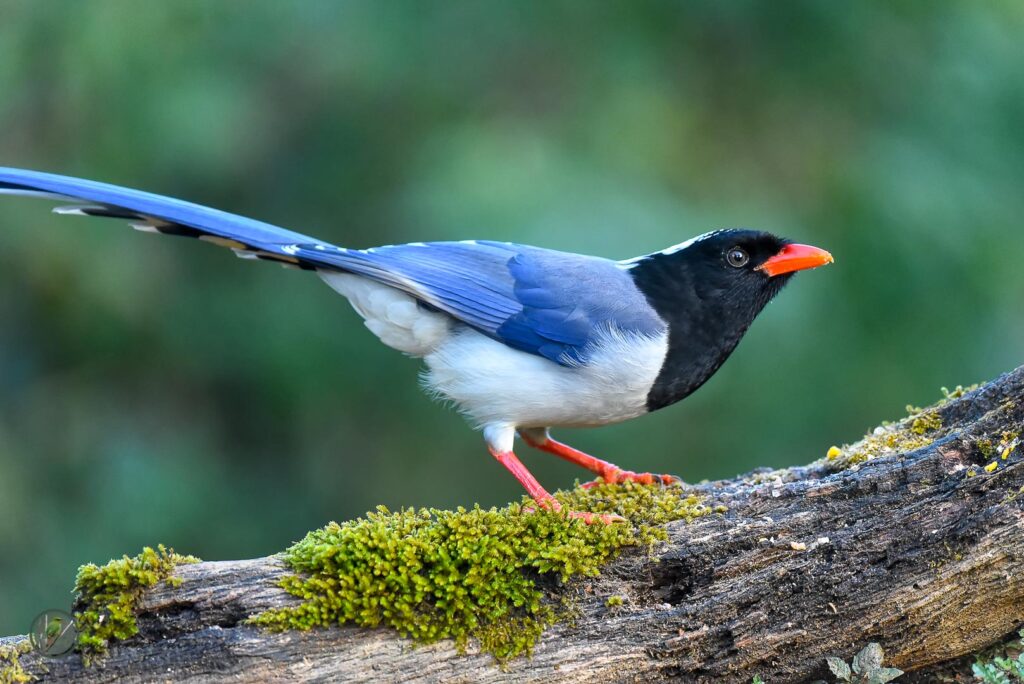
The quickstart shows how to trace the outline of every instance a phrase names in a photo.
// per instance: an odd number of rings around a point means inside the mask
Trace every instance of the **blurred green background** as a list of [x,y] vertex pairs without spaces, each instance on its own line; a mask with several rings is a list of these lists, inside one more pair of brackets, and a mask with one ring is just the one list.
[[[731,476],[754,467],[806,463],[882,420],[939,397],[939,387],[988,379],[1023,362],[1024,4],[1017,2],[445,2],[93,2],[10,0],[0,7],[0,164],[71,174],[156,191],[252,216],[350,246],[465,238],[510,240],[619,258],[656,250],[712,228],[739,225],[767,229],[832,250],[836,265],[798,278],[764,314],[717,377],[683,404],[620,426],[561,434],[574,444],[632,469],[679,473],[691,480]],[[501,505],[522,493],[456,414],[428,400],[417,387],[418,364],[379,344],[345,302],[311,275],[245,262],[198,242],[137,234],[117,222],[52,216],[44,200],[0,200],[0,633],[24,633],[39,610],[68,607],[75,567],[162,542],[211,560],[271,554],[327,520],[353,517],[374,506]],[[523,452],[525,463],[552,489],[585,475],[549,456]]]

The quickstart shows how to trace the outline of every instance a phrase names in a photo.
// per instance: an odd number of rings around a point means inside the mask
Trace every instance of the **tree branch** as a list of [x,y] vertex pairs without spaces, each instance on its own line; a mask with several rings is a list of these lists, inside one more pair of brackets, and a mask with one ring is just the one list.
[[[489,682],[537,680],[568,682],[640,681],[749,682],[756,673],[772,684],[825,677],[824,657],[834,655],[848,658],[870,640],[883,645],[889,665],[919,672],[994,644],[1021,623],[1024,610],[1024,447],[1015,447],[1024,426],[1024,366],[975,391],[940,405],[918,429],[909,420],[898,429],[929,443],[908,453],[883,454],[840,470],[868,453],[884,452],[887,432],[844,450],[843,455],[808,466],[697,486],[729,512],[666,526],[670,540],[652,557],[641,551],[628,551],[606,567],[600,578],[571,583],[563,590],[574,595],[579,610],[575,620],[550,627],[529,657],[515,659],[500,668],[487,653],[458,654],[449,642],[419,647],[385,629],[340,628],[272,633],[243,623],[259,611],[296,603],[276,583],[291,571],[277,557],[177,566],[178,588],[162,583],[145,592],[138,605],[139,636],[113,645],[107,658],[87,669],[75,653],[47,659],[35,653],[21,656],[21,667],[47,681],[73,682],[178,680],[339,681],[444,681]],[[609,606],[609,596],[622,597],[622,604]],[[891,445],[920,444],[892,438]]]

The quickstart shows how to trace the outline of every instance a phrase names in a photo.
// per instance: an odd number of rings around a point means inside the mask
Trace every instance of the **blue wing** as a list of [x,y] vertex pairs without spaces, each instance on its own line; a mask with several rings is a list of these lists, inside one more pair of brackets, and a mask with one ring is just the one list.
[[567,366],[586,362],[588,350],[599,335],[611,330],[655,336],[666,328],[627,273],[610,260],[509,243],[482,241],[417,243],[360,250],[299,246],[298,257],[316,256],[339,269],[365,275],[415,295],[420,300],[514,348],[533,353]]
[[241,256],[285,262],[302,268],[353,272],[401,289],[428,305],[512,347],[568,366],[586,362],[588,347],[605,330],[651,335],[664,332],[665,326],[625,271],[609,260],[508,243],[478,241],[417,243],[360,250],[346,249],[266,223],[163,196],[102,183],[18,169],[0,168],[0,193],[41,196],[80,203],[55,209],[59,213],[122,218],[145,230],[204,239],[233,249]]

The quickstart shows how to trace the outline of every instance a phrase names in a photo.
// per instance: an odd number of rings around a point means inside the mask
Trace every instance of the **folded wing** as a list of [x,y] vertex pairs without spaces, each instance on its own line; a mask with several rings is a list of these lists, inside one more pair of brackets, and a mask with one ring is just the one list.
[[664,332],[665,326],[625,271],[610,260],[509,243],[482,241],[418,243],[359,250],[300,245],[297,254],[301,259],[314,257],[341,270],[368,276],[416,296],[421,301],[516,349],[542,356],[563,365],[585,363],[591,346],[606,334],[631,334],[655,336]]

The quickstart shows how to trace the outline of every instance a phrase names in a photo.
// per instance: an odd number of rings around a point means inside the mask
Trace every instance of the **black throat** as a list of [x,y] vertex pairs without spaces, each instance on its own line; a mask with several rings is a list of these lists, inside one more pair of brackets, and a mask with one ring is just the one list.
[[640,259],[630,270],[635,283],[668,327],[668,350],[660,371],[647,397],[647,409],[653,411],[677,402],[695,391],[715,373],[734,350],[756,316],[789,279],[787,275],[773,278],[754,272],[735,274],[724,269],[717,255],[695,245],[674,253],[658,253]]

